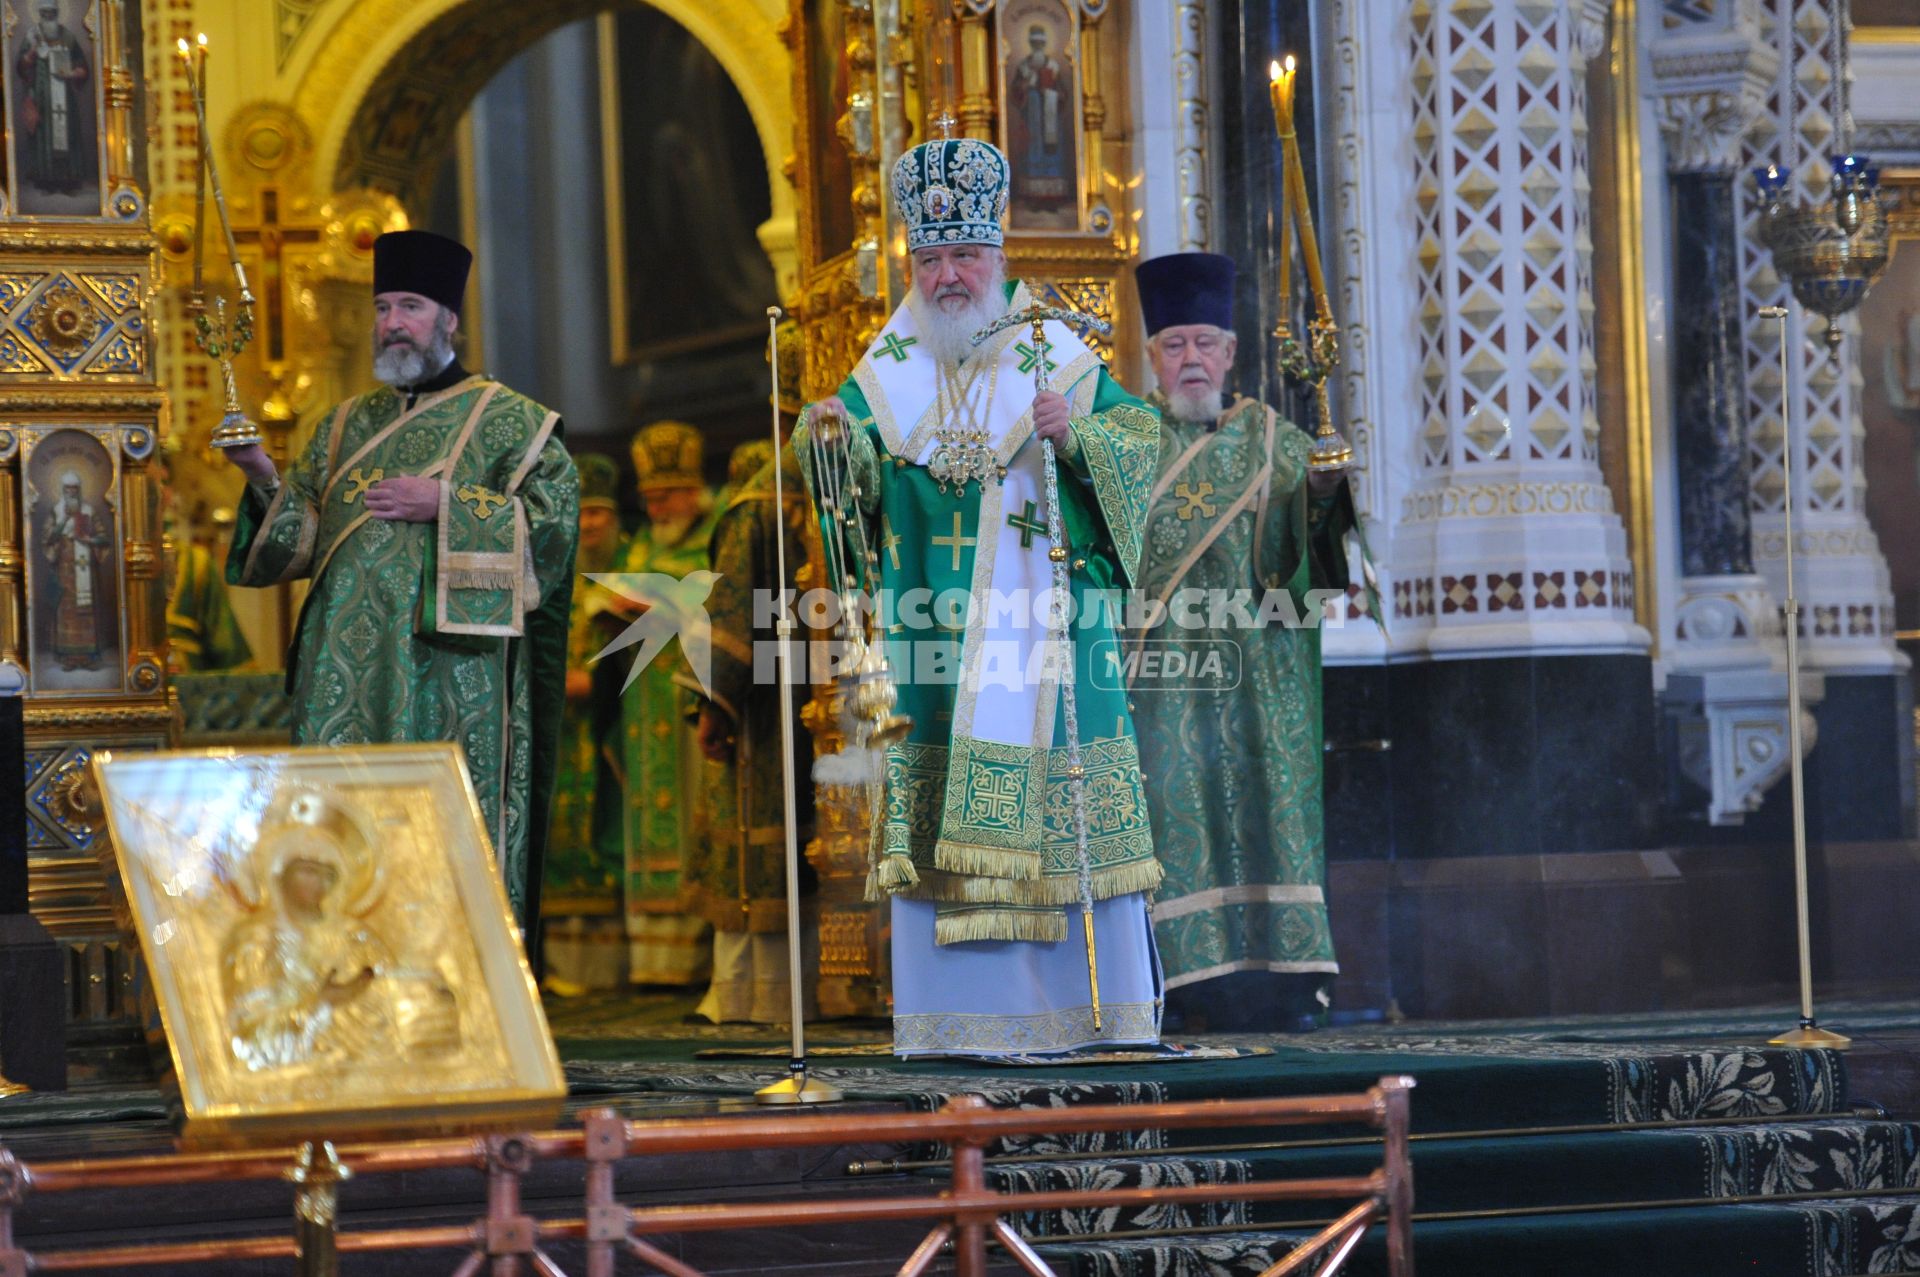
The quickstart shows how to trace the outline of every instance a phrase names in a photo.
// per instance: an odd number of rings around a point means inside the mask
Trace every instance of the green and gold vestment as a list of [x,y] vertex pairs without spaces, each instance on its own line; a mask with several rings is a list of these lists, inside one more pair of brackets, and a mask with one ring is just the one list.
[[[1154,910],[1156,936],[1170,989],[1234,972],[1337,973],[1326,908],[1322,790],[1321,636],[1309,589],[1345,590],[1349,577],[1342,538],[1356,523],[1345,483],[1326,501],[1312,501],[1306,482],[1309,436],[1256,401],[1240,398],[1215,422],[1178,421],[1157,392],[1162,418],[1160,457],[1139,580],[1146,597],[1170,603],[1183,591],[1205,605],[1243,591],[1255,604],[1266,590],[1285,591],[1291,604],[1266,613],[1270,622],[1248,630],[1229,610],[1187,611],[1200,625],[1161,624],[1136,649],[1133,700],[1155,838],[1166,876]],[[1236,669],[1220,668],[1221,677],[1182,677],[1158,686],[1139,657],[1182,652],[1197,671],[1200,655],[1238,652]],[[1271,623],[1275,614],[1299,616],[1301,627]]]
[[[494,382],[472,376],[412,402],[388,386],[349,400],[322,418],[304,452],[269,497],[250,485],[240,508],[227,564],[228,583],[261,587],[307,577],[312,583],[296,627],[287,673],[296,745],[335,745],[442,740],[460,742],[513,908],[523,923],[535,912],[556,758],[577,525],[578,478],[555,413]],[[373,519],[365,510],[364,491],[380,479],[402,475],[439,480],[440,510],[431,523]]]
[[[1006,330],[971,362],[984,370],[1006,365],[984,427],[1003,469],[999,481],[943,486],[926,466],[940,420],[930,360],[910,357],[911,337],[876,344],[838,393],[854,421],[849,460],[878,556],[879,588],[900,606],[886,622],[887,654],[899,684],[898,711],[912,718],[911,734],[886,750],[884,813],[879,815],[868,896],[878,900],[888,894],[938,902],[937,944],[985,940],[1062,942],[1081,889],[1059,678],[1031,659],[1045,635],[1045,608],[1035,603],[1051,585],[1037,442],[1031,449],[1034,351],[1025,327]],[[1092,895],[1097,900],[1152,890],[1160,881],[1124,688],[1112,673],[1118,630],[1114,595],[1137,569],[1158,434],[1156,414],[1113,382],[1099,358],[1056,321],[1049,324],[1049,387],[1068,399],[1073,433],[1058,481],[1076,622],[1072,645],[1086,791]],[[1030,593],[996,622],[992,596],[1010,583]],[[810,436],[804,425],[792,445],[814,493]],[[975,603],[965,621],[938,601],[958,596]],[[889,333],[910,332],[912,302],[890,322]],[[983,673],[978,688],[955,676],[963,668]],[[1009,294],[1013,311],[1028,305],[1022,285]],[[1018,669],[996,664],[996,651],[1017,659]]]

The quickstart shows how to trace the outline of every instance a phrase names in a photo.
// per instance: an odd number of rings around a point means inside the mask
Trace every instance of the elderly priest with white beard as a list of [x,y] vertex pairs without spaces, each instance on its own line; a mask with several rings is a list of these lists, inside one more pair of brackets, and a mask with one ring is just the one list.
[[306,450],[284,477],[259,445],[229,449],[228,456],[249,478],[226,564],[229,584],[264,587],[305,577],[312,581],[287,659],[293,741],[304,746],[452,740],[461,745],[516,916],[528,928],[538,918],[538,885],[556,765],[580,485],[555,412],[459,365],[452,344],[472,255],[462,245],[427,231],[383,234],[374,244],[374,375],[384,385],[321,414]]
[[1349,583],[1345,536],[1360,532],[1345,474],[1311,471],[1309,435],[1256,400],[1223,394],[1235,360],[1233,260],[1216,253],[1181,253],[1141,262],[1136,273],[1158,387],[1150,400],[1161,412],[1161,441],[1138,587],[1178,615],[1181,599],[1260,598],[1263,621],[1249,628],[1224,611],[1200,624],[1162,625],[1142,636],[1160,653],[1238,653],[1217,678],[1195,677],[1160,686],[1138,666],[1132,688],[1152,821],[1167,874],[1154,909],[1156,937],[1166,965],[1168,1020],[1180,1031],[1304,1028],[1325,1020],[1336,966],[1325,898],[1320,635],[1314,590],[1343,592]]
[[[1033,349],[1030,325],[1013,325],[976,347],[971,339],[995,320],[1030,305],[1026,286],[1007,282],[1002,229],[1009,175],[1005,155],[981,140],[948,139],[921,144],[900,158],[892,177],[895,203],[906,223],[914,285],[835,397],[810,406],[794,442],[813,491],[811,432],[828,413],[850,422],[850,468],[878,556],[879,589],[902,606],[880,616],[911,735],[890,747],[868,895],[891,898],[895,1053],[993,1056],[1158,1041],[1161,989],[1145,895],[1159,883],[1129,709],[1111,669],[1116,622],[1090,598],[1130,581],[1139,557],[1160,425],[1155,414],[1110,379],[1099,358],[1062,323],[1047,323],[1045,352]],[[1088,828],[1088,882],[1083,884],[1070,791],[1060,679],[1043,658],[1051,574],[1040,438],[1052,440],[1060,456],[1059,493],[1077,619],[1072,640]],[[1081,918],[1082,892],[1091,887],[1102,1015],[1095,1028]],[[969,596],[967,615],[914,602]],[[1033,369],[1045,358],[1047,389],[1035,394]],[[1024,606],[988,608],[989,598],[1022,600]]]

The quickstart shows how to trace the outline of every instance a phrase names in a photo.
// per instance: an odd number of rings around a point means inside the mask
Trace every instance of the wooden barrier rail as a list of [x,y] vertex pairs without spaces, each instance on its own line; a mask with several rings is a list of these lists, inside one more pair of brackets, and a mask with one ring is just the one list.
[[[1036,1277],[1052,1277],[1052,1270],[1005,1217],[1043,1210],[1223,1201],[1360,1200],[1262,1275],[1268,1277],[1307,1272],[1332,1277],[1372,1225],[1384,1224],[1391,1277],[1411,1277],[1412,1176],[1407,1141],[1411,1078],[1388,1077],[1360,1095],[993,1110],[977,1096],[955,1096],[936,1114],[833,1114],[632,1122],[605,1108],[585,1111],[580,1129],[540,1133],[229,1153],[193,1153],[26,1164],[0,1147],[0,1277],[291,1257],[299,1277],[335,1277],[339,1255],[434,1249],[467,1250],[453,1277],[518,1277],[529,1268],[542,1277],[567,1277],[540,1244],[558,1240],[585,1241],[586,1277],[613,1277],[616,1255],[628,1255],[671,1277],[703,1277],[648,1239],[689,1232],[930,1219],[935,1225],[898,1271],[904,1277],[920,1274],[950,1245],[959,1277],[984,1277],[989,1238]],[[998,1193],[985,1183],[985,1147],[1000,1137],[1099,1131],[1344,1124],[1365,1124],[1384,1132],[1382,1164],[1366,1176],[1235,1184]],[[951,1186],[936,1195],[627,1208],[615,1200],[614,1167],[621,1159],[677,1153],[930,1141],[951,1145]],[[265,1180],[292,1180],[296,1186],[293,1234],[286,1237],[159,1243],[29,1253],[15,1243],[12,1216],[28,1195]],[[486,1174],[487,1213],[470,1225],[335,1232],[336,1188],[341,1179],[465,1167]],[[536,1160],[584,1161],[583,1216],[538,1220],[522,1211],[521,1181]]]

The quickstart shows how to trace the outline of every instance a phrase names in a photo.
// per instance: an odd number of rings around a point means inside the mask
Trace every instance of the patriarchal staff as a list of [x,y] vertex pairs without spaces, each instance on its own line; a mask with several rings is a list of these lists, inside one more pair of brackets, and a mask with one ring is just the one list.
[[283,478],[258,444],[226,451],[249,478],[226,564],[229,584],[262,587],[306,577],[312,581],[287,661],[295,744],[335,745],[444,740],[461,744],[516,915],[526,927],[538,916],[537,888],[556,764],[578,513],[579,477],[562,440],[558,414],[460,365],[452,346],[471,255],[463,246],[427,231],[383,234],[374,245],[375,377],[386,384],[323,414],[304,453]]
[[[1158,882],[1131,718],[1116,676],[1113,609],[1094,605],[1093,596],[1125,585],[1137,567],[1157,448],[1158,416],[1110,379],[1100,360],[1064,323],[1048,322],[1042,349],[1019,324],[976,346],[972,337],[1031,302],[1026,287],[1006,280],[1001,227],[1009,175],[1004,154],[983,141],[945,138],[909,150],[893,171],[893,192],[908,232],[914,286],[836,396],[810,407],[794,446],[804,469],[813,461],[808,432],[828,413],[850,421],[849,480],[872,533],[888,650],[912,733],[888,749],[869,895],[891,895],[896,1053],[1006,1053],[1158,1040],[1158,989],[1145,896]],[[1039,436],[1052,440],[1062,460],[1059,488],[1076,621],[1067,655],[1051,649],[1047,619],[1052,576]],[[1072,657],[1089,828],[1085,878],[1077,844],[1061,706],[1061,655]],[[1103,1017],[1095,1028],[1084,947],[1073,938],[1084,889],[1093,895]],[[1035,392],[1035,362],[1045,361],[1045,389]]]

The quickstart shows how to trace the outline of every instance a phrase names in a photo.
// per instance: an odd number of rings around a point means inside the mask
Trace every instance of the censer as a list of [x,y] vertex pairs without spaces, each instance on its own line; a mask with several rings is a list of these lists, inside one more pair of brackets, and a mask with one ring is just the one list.
[[867,611],[861,600],[862,581],[878,581],[878,559],[859,506],[864,495],[851,471],[849,426],[840,418],[823,414],[815,418],[811,429],[817,504],[826,526],[823,544],[827,574],[837,598],[837,635],[842,645],[841,671],[836,679],[849,732],[850,749],[880,749],[907,737],[912,720],[895,712],[898,698],[894,677],[881,644],[869,640]]

